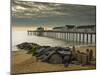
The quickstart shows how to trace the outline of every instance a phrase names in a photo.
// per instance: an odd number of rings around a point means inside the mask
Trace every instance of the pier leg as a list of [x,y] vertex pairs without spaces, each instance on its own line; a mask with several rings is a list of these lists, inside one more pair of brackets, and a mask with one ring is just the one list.
[[81,33],[79,33],[79,43],[81,43]]
[[63,40],[65,40],[65,33],[63,33]]
[[64,40],[66,40],[66,33],[64,33]]
[[62,33],[63,37],[62,35],[62,40],[64,40],[64,33]]
[[75,34],[76,33],[72,33],[73,37],[73,40],[72,40],[74,44]]
[[58,40],[60,37],[60,33],[58,33]]
[[60,34],[60,40],[61,38],[61,32]]
[[88,34],[86,34],[87,38],[86,36],[86,42],[88,45]]
[[56,32],[51,32],[54,33],[53,36],[53,38],[56,38]]
[[68,40],[68,32],[67,34],[67,42]]
[[70,41],[70,32],[69,35],[69,40],[67,41]]
[[63,41],[65,38],[65,36],[63,32],[62,35],[63,33],[63,39],[62,37]]
[[57,32],[55,32],[55,38],[57,38],[58,40]]
[[63,33],[61,33],[62,37],[61,35],[61,41],[63,38]]
[[52,38],[55,38],[55,32],[51,32],[52,34]]
[[51,31],[50,33],[50,37],[52,38]]
[[60,34],[62,34],[61,39],[62,41],[63,37],[63,33]]
[[52,31],[51,34],[52,38],[54,38],[54,33]]
[[57,36],[56,32],[52,32],[54,33],[54,38],[57,38]]
[[78,41],[78,33],[76,33],[76,44]]

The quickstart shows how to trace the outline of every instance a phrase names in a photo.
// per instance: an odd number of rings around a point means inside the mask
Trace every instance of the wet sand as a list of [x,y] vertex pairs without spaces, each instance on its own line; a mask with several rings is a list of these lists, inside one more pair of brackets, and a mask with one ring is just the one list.
[[[24,50],[20,51],[12,51],[12,60],[11,69],[12,73],[24,73],[39,72],[45,72],[58,71],[62,71],[77,70],[86,70],[93,69],[97,68],[94,66],[84,66],[71,64],[67,67],[63,67],[65,66],[62,64],[50,64],[45,62],[41,62],[40,59],[37,63],[35,56],[33,58],[31,54],[26,54],[26,51],[22,51]],[[76,50],[80,50],[82,52],[86,52],[84,51],[88,48],[93,50],[94,52],[94,57],[95,55],[95,47],[79,47],[81,48],[76,48]]]

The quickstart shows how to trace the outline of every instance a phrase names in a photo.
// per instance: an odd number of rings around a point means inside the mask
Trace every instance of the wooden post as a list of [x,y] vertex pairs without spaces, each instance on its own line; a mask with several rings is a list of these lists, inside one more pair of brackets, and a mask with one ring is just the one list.
[[77,56],[75,46],[73,46],[72,51],[72,59],[77,60]]
[[84,53],[84,52],[80,55],[82,55],[82,66],[87,65],[87,61],[88,63],[87,58],[87,54]]
[[93,58],[93,51],[94,50],[90,49],[89,54],[89,60],[90,62]]
[[87,35],[86,39],[87,45],[88,43],[88,34],[85,35]]
[[87,59],[87,64],[89,64],[89,49],[86,49]]
[[77,59],[79,64],[83,63],[82,62],[82,58],[81,54],[79,50],[78,49],[76,53],[77,55],[76,59]]

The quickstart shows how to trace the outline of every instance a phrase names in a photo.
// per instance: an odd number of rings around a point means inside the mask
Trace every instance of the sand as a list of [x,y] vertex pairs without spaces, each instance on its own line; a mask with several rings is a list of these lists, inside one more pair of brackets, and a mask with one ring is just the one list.
[[[71,64],[67,67],[63,67],[65,66],[62,64],[50,64],[45,62],[41,62],[40,59],[37,63],[35,56],[33,58],[31,54],[26,54],[26,51],[22,51],[24,50],[20,51],[12,51],[12,60],[11,69],[12,73],[24,73],[39,72],[45,72],[58,71],[62,71],[77,70],[83,70],[94,69],[97,67],[93,66],[84,66]],[[93,50],[94,52],[94,57],[95,55],[95,47],[79,47],[81,48],[76,48],[76,50],[80,50],[82,52],[86,52],[84,51],[88,48]]]

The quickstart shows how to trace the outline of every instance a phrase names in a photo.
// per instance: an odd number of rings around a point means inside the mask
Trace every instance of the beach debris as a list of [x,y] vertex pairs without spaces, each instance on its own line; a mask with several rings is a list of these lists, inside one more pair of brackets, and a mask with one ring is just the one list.
[[90,49],[91,50],[87,49],[86,48],[86,52],[81,52],[78,50],[75,51],[75,48],[73,46],[74,49],[72,51],[72,62],[70,63],[75,64],[84,66],[87,65],[95,65],[94,61],[95,63],[95,61],[93,57],[93,51]]
[[90,49],[89,56],[89,60],[92,61],[93,59],[93,51],[94,50]]

